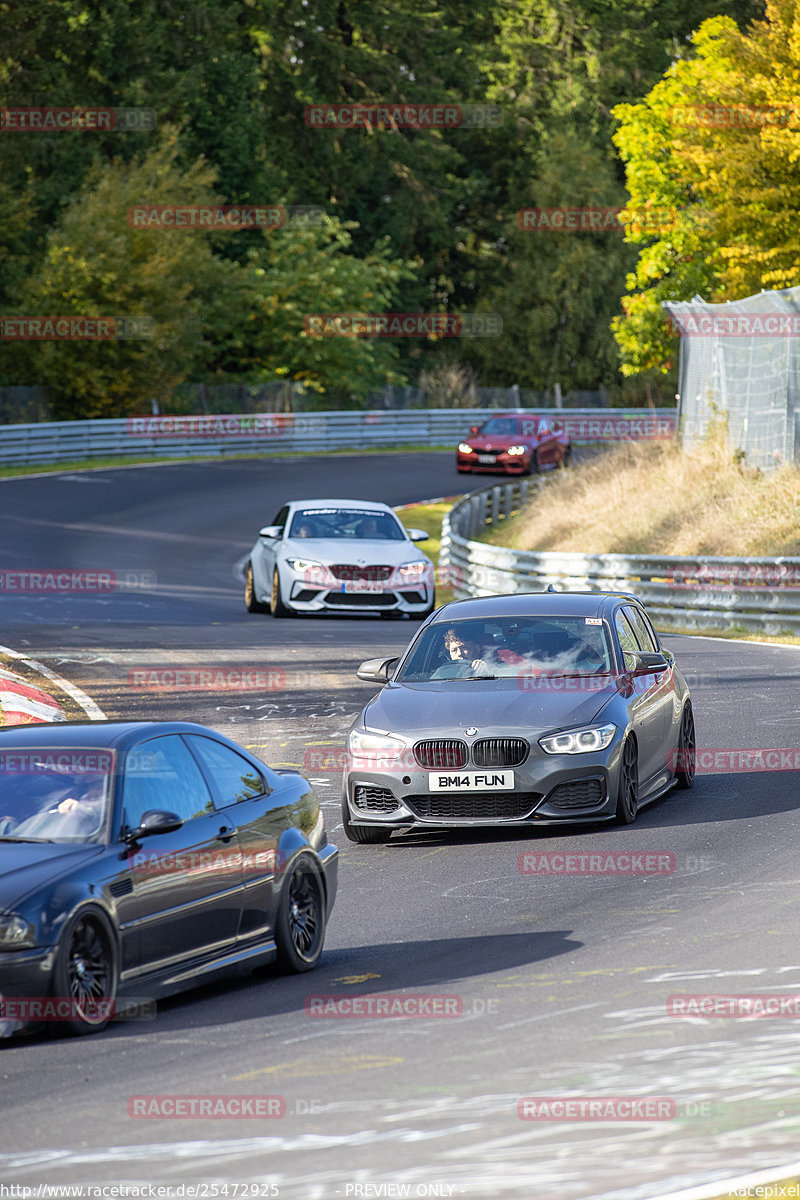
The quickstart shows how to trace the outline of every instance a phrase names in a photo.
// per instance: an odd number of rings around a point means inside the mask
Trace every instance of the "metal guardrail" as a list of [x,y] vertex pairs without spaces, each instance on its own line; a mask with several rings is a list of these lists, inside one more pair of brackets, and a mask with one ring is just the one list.
[[[406,444],[424,446],[451,444],[468,435],[469,427],[497,414],[497,409],[430,409],[368,412],[353,411],[306,414],[241,414],[171,417],[134,417],[0,426],[0,464],[36,464],[96,458],[134,456],[170,457],[257,454],[401,445]],[[675,434],[675,409],[595,409],[547,410],[568,429],[576,445],[591,442],[670,438]],[[542,411],[519,409],[520,413]]]
[[559,590],[632,592],[642,600],[656,621],[691,629],[713,628],[754,630],[763,634],[800,633],[800,558],[713,557],[563,553],[520,551],[473,540],[501,520],[517,511],[545,485],[543,479],[535,478],[496,486],[474,493],[457,504],[443,519],[439,577],[449,582],[457,599],[508,593],[542,592],[551,584]]

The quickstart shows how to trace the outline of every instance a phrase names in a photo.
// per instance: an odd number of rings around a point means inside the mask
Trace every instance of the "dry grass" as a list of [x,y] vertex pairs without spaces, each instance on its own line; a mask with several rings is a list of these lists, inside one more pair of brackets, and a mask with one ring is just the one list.
[[672,443],[629,443],[614,449],[584,466],[550,477],[544,490],[522,514],[495,527],[487,541],[526,550],[598,553],[756,556],[800,556],[800,470],[788,465],[766,475],[736,464],[720,433],[700,446],[684,453]]

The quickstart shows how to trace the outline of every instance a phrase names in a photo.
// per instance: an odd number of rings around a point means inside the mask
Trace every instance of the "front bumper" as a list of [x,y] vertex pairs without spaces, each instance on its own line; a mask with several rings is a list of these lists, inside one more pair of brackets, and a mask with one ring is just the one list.
[[[0,953],[0,1000],[44,999],[49,995],[55,956],[55,947],[38,947],[31,949]],[[8,1037],[26,1027],[30,1022],[10,1019],[5,1016],[4,1006],[0,1005],[0,1038]]]
[[499,455],[494,463],[480,463],[476,454],[469,455],[457,453],[456,467],[458,471],[474,473],[498,473],[514,475],[521,475],[530,471],[530,455],[517,456]]
[[582,755],[548,755],[533,746],[524,764],[514,768],[513,790],[450,791],[429,789],[429,775],[442,773],[428,771],[406,761],[396,770],[366,770],[348,753],[343,785],[351,824],[386,828],[492,826],[591,823],[613,820],[616,814],[621,740],[615,740],[606,751]]
[[388,586],[374,591],[346,591],[343,585],[337,588],[316,585],[307,581],[294,578],[287,581],[288,586],[285,592],[285,599],[292,609],[301,612],[315,612],[330,611],[362,613],[388,611],[413,614],[425,612],[433,605],[434,589],[429,583],[414,583],[401,587]]

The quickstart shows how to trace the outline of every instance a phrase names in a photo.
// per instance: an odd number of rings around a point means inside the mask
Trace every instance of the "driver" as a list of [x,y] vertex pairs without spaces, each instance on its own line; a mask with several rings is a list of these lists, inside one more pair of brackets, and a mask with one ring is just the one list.
[[13,830],[13,835],[35,836],[48,834],[87,837],[93,836],[101,827],[104,817],[104,805],[105,785],[102,776],[84,781],[83,786],[69,788],[69,794],[47,809],[20,822]]
[[476,675],[483,676],[489,675],[490,671],[485,659],[481,657],[481,650],[478,642],[462,636],[453,628],[449,628],[444,635],[444,646],[452,662],[457,662],[469,665]]

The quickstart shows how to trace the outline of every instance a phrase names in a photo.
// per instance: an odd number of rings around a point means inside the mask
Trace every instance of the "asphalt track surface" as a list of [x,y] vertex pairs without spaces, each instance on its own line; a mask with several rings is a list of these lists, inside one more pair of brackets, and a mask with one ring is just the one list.
[[[798,1147],[800,1020],[670,1017],[666,999],[675,993],[795,995],[800,991],[798,772],[742,768],[741,762],[718,754],[690,792],[673,793],[626,827],[409,834],[381,847],[351,845],[340,830],[338,769],[324,766],[373,688],[354,679],[361,659],[400,651],[416,627],[410,622],[338,617],[277,620],[244,612],[240,569],[258,530],[288,498],[341,495],[401,503],[465,490],[448,453],[193,463],[0,481],[0,562],[6,568],[154,571],[155,588],[102,596],[2,596],[0,641],[47,664],[87,691],[109,716],[198,719],[235,738],[275,765],[299,765],[313,779],[340,851],[340,889],[320,967],[310,975],[286,979],[269,970],[160,1003],[155,1021],[116,1023],[101,1035],[73,1041],[41,1038],[0,1042],[0,1180],[6,1184],[162,1185],[201,1184],[197,1196],[270,1194],[288,1198],[404,1195],[651,1199],[677,1189],[793,1161]],[[667,638],[692,686],[701,749],[800,748],[797,649],[674,636]],[[127,1112],[131,1095],[281,1095],[287,1112],[281,1119],[132,1119]],[[633,876],[522,875],[517,855],[534,849],[550,852],[624,851],[674,855],[674,872]],[[457,996],[459,1017],[316,1019],[305,1014],[307,996],[375,993]],[[665,1098],[671,1119],[643,1121],[521,1121],[517,1102],[527,1096]],[[275,668],[281,687],[245,692],[144,692],[131,686],[130,671],[147,667]]]

